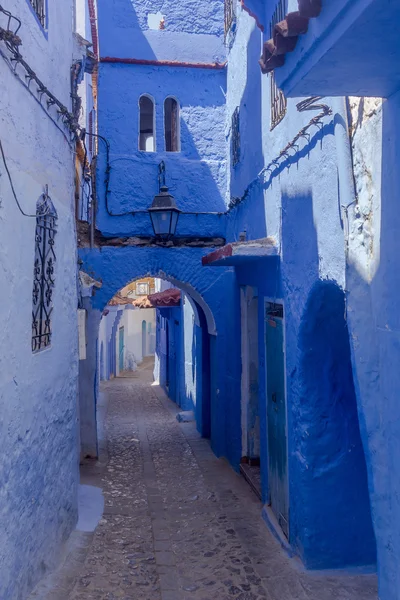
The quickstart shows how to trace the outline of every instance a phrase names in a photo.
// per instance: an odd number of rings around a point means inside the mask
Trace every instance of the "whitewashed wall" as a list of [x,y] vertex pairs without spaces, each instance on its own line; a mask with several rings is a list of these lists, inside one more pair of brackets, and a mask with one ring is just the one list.
[[[35,247],[35,219],[22,216],[18,210],[3,165],[0,159],[0,233],[2,241],[0,264],[0,319],[3,324],[0,351],[0,599],[5,600],[25,600],[29,591],[57,557],[62,543],[74,527],[77,517],[78,453],[77,418],[77,321],[76,242],[73,207],[74,195],[74,151],[63,134],[49,118],[46,111],[29,93],[0,56],[0,136],[18,197],[25,211],[34,215],[37,201],[46,184],[58,215],[58,231],[55,243],[56,261],[52,347],[33,356],[31,349],[32,294]],[[34,16],[28,0],[7,0],[1,4],[21,19],[22,27],[18,33],[22,39],[21,53],[52,93],[70,108],[70,69],[73,50],[72,27],[73,20],[72,1],[48,2],[49,16],[48,33],[44,34]],[[6,27],[6,19],[0,13],[0,26]],[[20,67],[16,70],[24,81],[24,73]],[[7,55],[4,44],[0,42],[1,51]]]
[[129,308],[125,308],[124,312],[119,324],[116,337],[117,367],[117,376],[119,373],[119,329],[124,326],[124,339],[125,343],[124,352],[124,370],[135,370],[137,365],[142,362],[144,357],[142,351],[142,321],[146,321],[146,356],[154,353],[151,343],[150,337],[148,333],[148,324],[151,323],[153,335],[155,332],[155,309],[139,309],[133,310]]

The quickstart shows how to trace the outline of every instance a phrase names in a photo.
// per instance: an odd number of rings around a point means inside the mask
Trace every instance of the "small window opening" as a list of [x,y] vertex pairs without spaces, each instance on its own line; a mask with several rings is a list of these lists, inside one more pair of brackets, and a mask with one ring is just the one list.
[[164,105],[164,117],[165,139],[165,148],[167,152],[177,152],[180,150],[179,127],[179,106],[177,100],[173,98],[166,98]]
[[231,145],[232,163],[234,167],[239,163],[240,159],[240,125],[239,108],[238,106],[232,114],[231,135]]
[[147,17],[148,25],[149,29],[154,30],[160,30],[165,29],[165,19],[162,13],[160,11],[156,13],[148,13]]
[[139,102],[140,124],[139,146],[139,150],[147,152],[155,152],[155,133],[154,110],[154,102],[149,96],[141,96]]
[[46,0],[29,0],[36,14],[39,21],[43,28],[45,28],[46,24],[46,9],[45,11],[46,5]]
[[236,0],[224,0],[224,24],[225,38],[232,27],[233,23],[235,22],[236,12]]
[[[287,108],[287,100],[283,92],[278,87],[275,80],[275,75],[273,71],[270,75],[270,94],[271,116],[271,120],[270,129],[272,130],[282,121],[285,116]],[[275,25],[284,19],[288,9],[288,0],[279,0],[278,2],[270,23],[270,36],[273,37]]]

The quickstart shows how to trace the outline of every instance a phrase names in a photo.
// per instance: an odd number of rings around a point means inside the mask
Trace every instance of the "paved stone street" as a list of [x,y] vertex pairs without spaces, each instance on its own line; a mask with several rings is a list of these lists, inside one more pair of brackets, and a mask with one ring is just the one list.
[[297,561],[286,556],[263,522],[260,502],[242,478],[234,472],[226,462],[213,456],[207,441],[200,438],[192,423],[179,424],[176,419],[177,407],[167,399],[158,386],[151,385],[152,362],[147,361],[134,377],[119,378],[104,385],[100,414],[106,413],[104,434],[100,462],[82,467],[82,483],[103,488],[105,503],[104,515],[94,533],[75,532],[67,546],[63,562],[58,570],[44,581],[31,596],[31,600],[326,600],[368,600],[377,598],[375,575],[310,574],[305,572]]

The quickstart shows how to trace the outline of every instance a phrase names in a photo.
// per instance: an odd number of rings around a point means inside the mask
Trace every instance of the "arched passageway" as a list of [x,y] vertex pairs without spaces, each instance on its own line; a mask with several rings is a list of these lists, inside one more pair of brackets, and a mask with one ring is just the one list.
[[[84,455],[97,456],[97,442],[95,416],[98,396],[98,381],[92,382],[96,377],[96,343],[102,314],[111,298],[129,283],[144,277],[159,278],[177,287],[182,293],[181,315],[172,309],[168,312],[160,310],[155,324],[156,338],[156,366],[160,383],[183,411],[193,411],[198,429],[204,437],[210,437],[213,449],[218,456],[225,455],[237,468],[240,460],[240,354],[239,334],[227,325],[235,321],[235,312],[239,310],[234,275],[231,269],[223,269],[216,279],[214,272],[201,266],[201,258],[207,251],[199,249],[175,248],[106,248],[81,251],[82,269],[102,283],[86,301],[87,319],[87,344],[94,348],[87,353],[93,358],[81,366],[81,428],[82,451]],[[111,374],[118,374],[115,364],[110,367]]]
[[[142,363],[154,361],[154,379],[168,394],[171,399],[186,413],[185,419],[196,420],[198,430],[205,437],[211,437],[211,341],[215,336],[209,333],[205,311],[192,297],[164,279],[156,278],[144,278],[130,282],[112,298],[103,311],[99,327],[99,367],[101,380],[122,376],[133,377]],[[105,364],[108,375],[104,376]]]

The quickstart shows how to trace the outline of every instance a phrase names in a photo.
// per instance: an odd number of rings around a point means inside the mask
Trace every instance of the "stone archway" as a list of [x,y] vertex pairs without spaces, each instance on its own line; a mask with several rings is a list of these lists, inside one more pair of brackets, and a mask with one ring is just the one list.
[[[213,381],[211,392],[211,403],[213,407],[211,427],[211,441],[214,452],[219,456],[224,454],[235,466],[239,466],[241,449],[240,412],[240,332],[234,329],[239,319],[239,297],[234,270],[229,268],[219,270],[217,276],[214,270],[203,267],[201,262],[202,258],[210,249],[181,247],[174,248],[156,247],[108,247],[80,250],[82,270],[101,283],[101,288],[95,290],[86,307],[91,314],[88,320],[88,344],[95,345],[102,312],[110,298],[131,281],[148,276],[166,279],[182,290],[203,312],[208,331],[213,339],[211,360]],[[94,414],[95,392],[93,398],[86,397],[79,403],[87,405],[86,419]],[[90,424],[86,423],[85,430],[91,429],[92,448],[95,453],[96,424],[95,420]],[[85,377],[93,380],[96,365],[87,364]],[[96,391],[96,381],[92,386]]]

